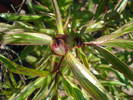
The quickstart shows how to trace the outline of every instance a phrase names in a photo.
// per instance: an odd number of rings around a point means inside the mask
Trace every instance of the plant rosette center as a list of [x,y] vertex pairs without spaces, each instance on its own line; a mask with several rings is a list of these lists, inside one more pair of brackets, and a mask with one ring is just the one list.
[[83,42],[80,38],[76,37],[74,38],[71,36],[66,35],[62,34],[57,34],[59,35],[56,35],[54,39],[53,40],[53,41],[50,46],[53,53],[59,56],[64,56],[67,52],[67,51],[72,49],[75,48],[79,48],[83,46]]
[[58,35],[54,38],[52,43],[50,47],[52,48],[50,49],[54,52],[53,53],[59,56],[63,56],[67,53],[68,49],[67,42],[66,44],[67,38],[66,40],[67,36],[65,35],[60,34]]

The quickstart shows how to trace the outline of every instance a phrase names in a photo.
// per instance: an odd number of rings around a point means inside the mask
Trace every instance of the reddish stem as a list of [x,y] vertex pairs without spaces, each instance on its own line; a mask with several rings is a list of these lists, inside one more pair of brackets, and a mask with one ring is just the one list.
[[59,72],[60,67],[63,60],[65,56],[62,56],[59,63],[58,64],[54,66],[54,71],[53,69],[52,73]]

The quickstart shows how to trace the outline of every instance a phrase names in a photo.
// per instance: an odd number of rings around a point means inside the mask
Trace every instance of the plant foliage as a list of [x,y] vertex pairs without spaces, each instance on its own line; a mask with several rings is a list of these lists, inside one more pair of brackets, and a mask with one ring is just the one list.
[[[0,42],[1,46],[0,51],[0,99],[3,100],[132,100],[133,93],[127,90],[133,90],[133,29],[133,19],[132,15],[133,11],[132,8],[133,4],[132,0],[27,0],[25,4],[27,8],[23,14],[20,10],[20,13],[0,13],[0,17],[8,20],[11,24],[5,23],[0,22]],[[18,50],[14,49],[11,47],[22,47]]]

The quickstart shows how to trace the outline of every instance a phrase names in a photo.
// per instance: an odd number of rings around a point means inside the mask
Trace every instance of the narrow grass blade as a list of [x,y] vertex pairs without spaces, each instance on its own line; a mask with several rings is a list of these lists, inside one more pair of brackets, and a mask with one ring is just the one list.
[[133,74],[133,70],[126,65],[126,64],[122,62],[114,55],[104,48],[99,46],[95,46],[95,47],[106,60],[110,63],[111,63],[113,68],[119,71],[123,74],[124,74],[124,77],[125,75],[128,79],[133,80],[133,76],[132,78]]
[[80,90],[72,83],[68,80],[66,79],[68,78],[64,78],[63,81],[62,79],[63,85],[65,89],[69,96],[70,94],[74,99],[75,100],[86,100],[83,95],[81,91],[82,90]]
[[69,52],[66,56],[66,60],[68,64],[69,64],[72,71],[75,77],[79,82],[84,89],[96,100],[112,100],[112,99],[108,94],[103,87],[95,77],[92,73],[91,75],[91,72],[82,64],[70,53]]
[[57,28],[59,34],[64,34],[63,29],[62,19],[61,16],[60,11],[58,5],[57,0],[52,0],[53,5],[55,12],[56,16],[56,20]]
[[42,71],[34,69],[29,69],[31,68],[24,67],[13,62],[8,59],[2,55],[0,55],[0,62],[4,63],[5,65],[5,67],[9,68],[7,69],[14,73],[25,75],[36,77],[36,76],[45,77],[50,74],[48,71]]
[[130,49],[133,50],[133,40],[129,40],[119,39],[113,39],[115,40],[111,40],[106,42],[100,45],[102,45],[114,47],[118,47],[126,49]]

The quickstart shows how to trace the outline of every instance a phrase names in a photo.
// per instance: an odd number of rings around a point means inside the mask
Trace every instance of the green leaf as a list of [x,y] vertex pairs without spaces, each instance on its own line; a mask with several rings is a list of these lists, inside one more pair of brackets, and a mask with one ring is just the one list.
[[119,39],[113,39],[115,40],[111,40],[106,42],[100,45],[102,45],[114,47],[118,47],[126,49],[130,49],[133,50],[133,40],[129,40]]
[[104,7],[107,5],[107,1],[105,0],[100,0],[99,3],[98,7],[97,8],[96,12],[94,16],[96,18],[100,16],[104,11]]
[[40,88],[44,83],[45,85],[46,79],[45,77],[42,77],[35,80],[36,81],[31,82],[23,88],[20,92],[21,93],[15,94],[8,100],[26,100],[28,97],[29,96],[38,88]]
[[12,72],[19,74],[31,76],[36,77],[36,76],[45,77],[50,74],[48,71],[44,71],[33,69],[29,69],[31,68],[24,67],[15,63],[12,61],[11,61],[2,55],[0,55],[0,62],[4,63],[7,68]]
[[49,45],[51,43],[52,39],[52,38],[44,34],[33,33],[25,32],[16,32],[18,33],[4,34],[0,34],[1,38],[1,39],[0,43],[3,44],[1,43],[5,44],[18,45]]
[[100,30],[104,27],[105,22],[104,21],[94,22],[96,21],[92,21],[88,24],[84,26],[86,26],[85,33],[92,32],[94,32]]
[[0,34],[0,35],[2,39],[0,42],[4,44],[19,45],[49,45],[51,43],[52,39],[52,38],[44,34],[33,33],[25,32],[19,32],[21,33],[16,32],[18,33],[6,34]]
[[1,43],[6,44],[21,45],[48,45],[52,42],[52,38],[50,36],[43,34],[31,32],[27,32],[23,29],[14,28],[16,27],[14,26],[2,23],[0,23],[0,43],[3,44]]
[[121,13],[124,9],[125,11],[126,6],[128,2],[128,0],[122,0],[118,1],[118,3],[115,8],[115,11],[119,13]]
[[72,83],[68,80],[66,79],[68,78],[64,78],[62,81],[65,89],[67,93],[73,97],[74,99],[75,100],[86,100],[83,95],[81,91],[82,90],[80,90]]
[[33,27],[32,25],[26,24],[22,22],[16,22],[15,25],[16,28],[23,28],[24,30],[33,32],[34,31],[47,34],[48,35],[55,35],[56,32],[52,29],[46,28],[42,27],[44,28]]
[[99,69],[108,71],[111,72],[109,71],[113,72],[117,77],[118,79],[119,80],[123,83],[127,85],[128,82],[126,81],[128,81],[127,78],[125,78],[123,74],[113,68],[108,66],[107,68],[107,65],[101,65],[100,64]]
[[22,15],[18,14],[20,15],[9,13],[1,13],[0,16],[1,17],[6,19],[10,21],[29,21],[42,20],[44,19],[44,16],[36,15]]
[[128,33],[133,32],[133,22],[130,22],[126,24],[111,34],[109,35],[105,35],[99,38],[94,41],[91,41],[95,44],[99,44],[104,43],[110,40],[112,40],[119,37]]
[[133,76],[132,78],[133,74],[133,70],[126,65],[126,64],[122,62],[114,55],[104,48],[99,46],[95,46],[95,47],[104,58],[110,63],[111,63],[113,68],[119,71],[123,74],[124,74],[124,76],[131,80],[133,80]]
[[105,86],[125,86],[125,84],[119,81],[101,81],[101,83]]
[[89,70],[74,57],[71,53],[67,53],[66,58],[67,63],[69,64],[72,71],[75,77],[79,82],[84,89],[95,99],[98,100],[112,100],[112,99],[108,94],[108,93],[104,91],[106,91],[96,78]]
[[[41,86],[41,88],[36,93],[32,99],[32,100],[46,100],[47,99],[47,96],[51,100],[50,97],[52,96],[48,94],[53,94],[54,89],[55,90],[55,87],[57,87],[55,86],[55,82],[52,82],[53,78],[54,75],[53,74],[49,76],[44,80],[44,83],[43,86]],[[51,82],[52,82],[52,83]],[[57,93],[57,92],[56,92]]]
[[64,34],[63,29],[62,19],[58,5],[57,0],[52,0],[53,6],[55,11],[56,19],[57,29],[59,34]]
[[21,51],[20,56],[21,60],[22,59],[26,58],[27,54],[28,56],[34,48],[34,46],[27,46]]

